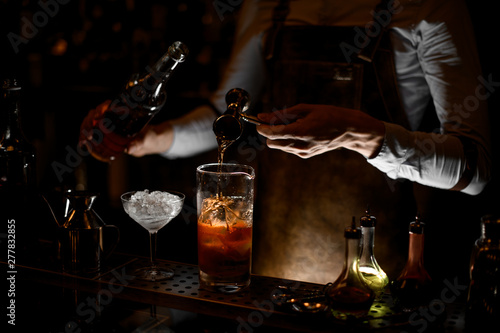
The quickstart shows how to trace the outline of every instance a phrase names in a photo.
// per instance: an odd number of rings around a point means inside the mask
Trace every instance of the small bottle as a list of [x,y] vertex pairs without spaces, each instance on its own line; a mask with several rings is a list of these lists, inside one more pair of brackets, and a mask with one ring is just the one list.
[[498,319],[500,316],[500,217],[492,215],[488,215],[481,218],[481,236],[475,242],[471,257],[470,270],[470,282],[467,300],[466,315],[466,324],[476,328],[480,327],[483,328],[494,327],[493,324],[498,324]]
[[359,263],[359,268],[361,275],[365,282],[373,291],[375,295],[375,300],[380,300],[385,291],[389,281],[387,274],[382,270],[377,261],[374,254],[374,243],[375,235],[376,217],[371,215],[370,214],[368,209],[365,216],[361,217],[360,221],[362,237],[361,246],[361,253]]
[[[80,146],[86,147],[96,159],[106,162],[112,161],[124,152],[128,145],[134,138],[151,120],[162,108],[166,101],[165,85],[172,73],[185,59],[188,54],[188,48],[181,42],[174,42],[163,56],[152,68],[148,68],[148,73],[141,77],[133,75],[119,96],[113,100],[107,110],[93,119],[91,128],[81,128]],[[87,138],[92,135],[92,139]]]
[[345,319],[351,317],[359,318],[365,316],[368,312],[374,300],[374,293],[365,283],[359,271],[359,259],[361,232],[360,228],[356,228],[355,219],[353,216],[352,225],[347,227],[344,232],[345,242],[345,259],[342,271],[334,283],[328,286],[326,290],[326,296],[331,309],[334,316],[340,319]]
[[35,148],[27,139],[23,132],[21,120],[21,87],[15,79],[11,80],[5,80],[2,87],[2,96],[0,112],[2,118],[0,123],[2,127],[0,142],[0,200],[1,204],[0,215],[2,223],[6,223],[10,234],[15,238],[15,242],[9,242],[11,253],[16,255],[17,262],[26,259],[31,251],[37,244],[37,229],[41,224],[36,215],[38,202],[35,159]]
[[391,291],[396,307],[405,312],[412,312],[423,306],[428,306],[433,297],[432,284],[431,278],[424,266],[424,224],[417,216],[416,221],[409,223],[409,249],[408,258],[405,266],[398,278],[391,282]]

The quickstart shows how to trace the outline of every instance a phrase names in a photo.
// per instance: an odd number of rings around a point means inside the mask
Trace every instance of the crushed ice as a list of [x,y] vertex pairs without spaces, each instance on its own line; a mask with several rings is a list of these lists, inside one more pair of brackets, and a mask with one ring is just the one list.
[[127,207],[129,213],[137,216],[144,215],[152,217],[159,217],[167,215],[170,216],[176,216],[180,211],[182,209],[183,201],[179,196],[168,192],[156,191],[151,192],[147,190],[135,192],[131,197]]

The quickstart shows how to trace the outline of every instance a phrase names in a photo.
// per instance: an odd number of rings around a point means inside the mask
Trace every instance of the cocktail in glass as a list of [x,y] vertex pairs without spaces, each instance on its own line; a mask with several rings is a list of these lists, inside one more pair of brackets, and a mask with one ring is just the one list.
[[198,218],[198,259],[200,279],[200,286],[204,289],[229,293],[238,291],[249,285],[251,269],[254,181],[255,175],[254,170],[250,166],[224,163],[220,164],[214,163],[197,167],[197,196]]
[[156,262],[156,252],[157,232],[178,215],[182,208],[185,196],[181,193],[172,191],[167,192],[161,191],[152,191],[147,190],[143,191],[133,191],[122,194],[121,199],[125,211],[132,219],[138,223],[148,231],[150,236],[150,266],[139,269],[135,273],[139,279],[150,281],[158,281],[170,278],[174,275],[173,270],[158,266]]

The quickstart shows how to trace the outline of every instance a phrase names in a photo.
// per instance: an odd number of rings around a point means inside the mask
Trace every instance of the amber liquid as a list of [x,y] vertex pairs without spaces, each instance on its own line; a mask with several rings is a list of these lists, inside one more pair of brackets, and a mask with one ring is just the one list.
[[90,129],[93,137],[90,141],[85,141],[84,144],[90,152],[93,157],[101,161],[106,162],[112,161],[122,154],[137,134],[147,125],[154,115],[139,107],[134,108],[130,108],[125,104],[121,104],[115,106],[107,111],[100,117],[94,120],[92,129]]
[[224,196],[221,185],[223,168],[224,154],[227,149],[235,140],[226,138],[222,136],[217,136],[218,148],[218,178],[216,194],[215,198],[208,198],[204,200],[202,212],[198,220],[198,262],[200,273],[200,284],[202,288],[230,293],[235,292],[249,285],[250,281],[252,238],[252,223],[242,218],[243,211],[235,211],[233,206],[234,200]]
[[423,284],[418,277],[413,278],[409,277],[404,279],[393,281],[390,288],[396,307],[405,312],[411,312],[417,310],[419,307],[428,306],[433,297],[432,283],[427,279]]
[[469,289],[469,295],[467,303],[466,319],[469,324],[479,325],[478,324],[487,326],[498,321],[500,314],[500,294],[497,292],[500,285],[500,249],[491,249],[487,251],[480,251],[476,258]]
[[212,278],[221,281],[228,279],[232,281],[236,278],[243,280],[247,280],[250,275],[251,247],[252,243],[252,228],[242,221],[229,227],[225,226],[211,226],[209,221],[200,221],[198,224],[198,247],[199,251],[198,256],[200,270]]
[[224,155],[224,154],[227,149],[235,140],[230,140],[224,139],[220,137],[217,137],[218,147],[218,165],[219,181],[217,185],[217,193],[218,197],[222,198],[223,196],[222,190],[220,186],[221,182],[221,177]]
[[373,298],[371,294],[361,289],[350,286],[346,286],[334,290],[328,293],[329,304],[334,316],[343,319],[347,316],[350,317],[362,317],[367,314],[373,302]]

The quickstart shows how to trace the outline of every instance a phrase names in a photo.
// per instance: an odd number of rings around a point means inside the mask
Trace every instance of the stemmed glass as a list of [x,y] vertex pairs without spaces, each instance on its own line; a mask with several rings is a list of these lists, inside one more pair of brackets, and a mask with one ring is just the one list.
[[122,194],[121,199],[125,212],[135,221],[148,230],[150,237],[150,265],[139,269],[135,272],[140,280],[154,281],[158,281],[170,278],[174,275],[174,271],[164,267],[160,268],[156,263],[156,253],[157,235],[158,231],[178,215],[182,208],[185,196],[181,193],[173,191],[153,191],[146,190],[142,191],[133,191]]

